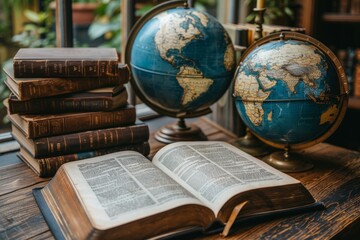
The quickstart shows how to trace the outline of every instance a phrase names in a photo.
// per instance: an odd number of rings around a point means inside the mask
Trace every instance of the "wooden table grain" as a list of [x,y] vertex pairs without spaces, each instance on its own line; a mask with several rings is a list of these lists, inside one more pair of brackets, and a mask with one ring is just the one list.
[[[299,180],[306,186],[316,199],[323,202],[326,208],[323,210],[283,217],[256,223],[252,222],[236,226],[230,233],[227,239],[336,239],[357,239],[360,235],[360,153],[331,145],[322,143],[303,151],[304,156],[315,165],[314,169],[301,173],[290,174]],[[14,152],[0,157],[0,239],[54,239],[35,202],[31,192],[33,188],[42,187],[47,183],[49,179],[39,178],[23,163],[18,161]],[[236,137],[232,133],[228,132],[205,118],[201,118],[194,122],[203,130],[210,140],[230,141]],[[162,118],[147,121],[152,132],[172,119]],[[151,150],[150,157],[164,145],[154,140],[152,133],[150,140]],[[218,234],[206,236],[194,235],[190,238],[201,239],[224,239]],[[7,158],[15,158],[10,162]]]

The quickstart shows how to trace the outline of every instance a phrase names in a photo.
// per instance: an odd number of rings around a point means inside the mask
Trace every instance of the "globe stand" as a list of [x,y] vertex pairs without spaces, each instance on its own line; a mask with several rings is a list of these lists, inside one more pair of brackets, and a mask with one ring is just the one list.
[[183,118],[179,118],[181,119],[178,119],[177,123],[170,124],[163,127],[155,133],[155,139],[160,142],[167,144],[180,141],[205,141],[208,139],[207,138],[200,128],[193,124],[186,125],[185,121]]
[[262,160],[271,166],[283,172],[301,172],[309,170],[313,168],[314,166],[313,164],[306,161],[305,160],[303,156],[297,153],[289,153],[289,149],[288,147],[283,151],[278,151],[271,154],[263,158]]
[[[255,137],[247,127],[246,129],[246,134],[244,137],[240,138],[233,143],[233,145],[251,155],[257,157],[263,156],[269,154],[269,150],[267,146]],[[254,8],[255,16],[256,14],[255,20],[256,28],[254,36],[254,40],[257,41],[263,37],[263,29],[262,25],[264,21],[264,14],[266,10],[265,8]]]
[[270,151],[268,147],[254,136],[248,128],[246,128],[246,135],[234,141],[232,144],[236,147],[249,154],[253,156],[258,157],[264,156],[270,153]]

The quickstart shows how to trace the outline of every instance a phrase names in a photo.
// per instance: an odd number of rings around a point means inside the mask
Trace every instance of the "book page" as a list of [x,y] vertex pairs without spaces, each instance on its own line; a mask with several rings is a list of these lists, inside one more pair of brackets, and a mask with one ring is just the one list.
[[219,142],[210,141],[206,142],[180,142],[171,144],[161,149],[153,158],[153,163],[189,191],[202,201],[217,214],[225,202],[238,193],[253,189],[297,183],[299,181],[273,168],[261,161],[225,142]]
[[140,154],[132,151],[124,151],[93,158],[79,162],[74,162],[64,165],[67,174],[76,190],[79,197],[91,221],[95,227],[102,229],[124,224],[130,222],[186,204],[196,204],[203,205],[197,199],[173,180],[153,165],[150,161]]

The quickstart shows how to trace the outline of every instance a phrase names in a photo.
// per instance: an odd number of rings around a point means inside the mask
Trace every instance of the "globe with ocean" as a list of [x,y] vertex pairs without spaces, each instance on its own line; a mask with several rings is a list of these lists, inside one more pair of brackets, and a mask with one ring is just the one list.
[[200,116],[210,112],[209,106],[218,100],[228,88],[232,80],[235,68],[235,53],[232,42],[224,28],[215,18],[208,14],[186,6],[186,1],[173,1],[157,7],[145,15],[135,26],[129,38],[126,51],[126,58],[132,73],[132,83],[139,98],[156,111],[165,115],[178,118],[183,118]]
[[234,94],[236,107],[243,121],[257,137],[272,146],[282,148],[300,149],[314,144],[323,141],[334,132],[340,123],[345,113],[348,99],[347,81],[341,64],[332,52],[318,41],[304,34],[288,32],[284,32],[265,37],[261,39],[248,49],[242,58],[234,80]]

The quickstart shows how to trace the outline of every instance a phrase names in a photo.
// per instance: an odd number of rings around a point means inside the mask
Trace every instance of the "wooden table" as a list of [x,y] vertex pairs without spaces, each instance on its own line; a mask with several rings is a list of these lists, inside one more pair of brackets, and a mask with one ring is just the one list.
[[[231,233],[228,239],[302,239],[308,238],[313,239],[328,239],[333,238],[354,239],[360,235],[360,153],[326,144],[319,144],[304,151],[306,158],[315,164],[315,168],[310,171],[290,175],[301,181],[317,199],[325,204],[326,209],[324,210],[284,217],[260,223],[237,226]],[[25,164],[18,160],[14,152],[0,157],[0,239],[53,239],[52,234],[49,230],[33,198],[31,190],[37,187],[42,187],[50,180],[37,177]],[[236,137],[203,117],[194,122],[201,127],[210,140],[217,140],[228,141]],[[148,121],[151,131],[172,120],[161,118]],[[151,156],[164,145],[155,141],[152,134],[150,141],[151,149]],[[193,236],[194,238],[209,239],[220,239],[218,234],[207,236]]]

